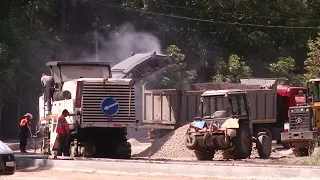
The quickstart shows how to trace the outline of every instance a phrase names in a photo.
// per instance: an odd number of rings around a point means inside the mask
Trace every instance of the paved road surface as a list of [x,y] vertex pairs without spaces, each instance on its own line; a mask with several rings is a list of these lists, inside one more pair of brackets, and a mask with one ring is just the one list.
[[[121,173],[115,174],[100,173],[78,172],[62,171],[44,170],[33,172],[17,172],[13,175],[9,176],[0,176],[0,180],[105,180],[109,179],[116,180],[281,180],[277,178],[267,179],[269,178],[256,178],[252,177],[244,178],[230,178],[232,177],[225,178],[221,178],[199,177],[173,176],[159,175],[146,175],[138,174],[140,175],[120,174]],[[301,180],[304,178],[285,178],[285,180]]]
[[58,171],[44,170],[40,170],[42,171],[32,172],[17,172],[13,175],[9,176],[2,176],[1,175],[0,180],[74,180],[72,179],[79,180],[108,180],[106,179],[113,180],[167,180],[221,180],[223,179],[211,178],[201,178],[201,179],[194,177],[188,177],[168,176],[166,177],[162,175],[154,175],[150,176],[146,175],[139,175],[117,174],[95,173],[76,172]]

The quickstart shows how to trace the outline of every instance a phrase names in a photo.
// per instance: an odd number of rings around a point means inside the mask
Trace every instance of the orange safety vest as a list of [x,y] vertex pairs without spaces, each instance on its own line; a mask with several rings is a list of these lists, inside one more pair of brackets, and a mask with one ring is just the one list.
[[65,134],[65,130],[64,132],[63,127],[65,127],[67,133],[69,133],[69,125],[66,119],[62,114],[58,119],[58,122],[56,132],[59,134]]
[[25,127],[27,125],[28,121],[27,119],[22,119],[20,122],[20,127]]

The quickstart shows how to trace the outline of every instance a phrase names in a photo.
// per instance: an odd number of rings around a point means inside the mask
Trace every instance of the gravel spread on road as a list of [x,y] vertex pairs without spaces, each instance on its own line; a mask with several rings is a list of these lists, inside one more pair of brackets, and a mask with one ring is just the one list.
[[[187,149],[184,142],[185,134],[188,128],[188,125],[185,125],[173,131],[161,138],[156,140],[152,145],[145,150],[138,154],[137,157],[150,157],[150,159],[155,159],[164,160],[162,159],[171,160],[182,160],[191,161],[196,160],[195,153],[191,150]],[[258,163],[287,164],[302,164],[306,158],[303,157],[294,157],[292,150],[278,149],[273,148],[271,158],[267,159],[260,159],[256,148],[254,143],[253,145],[252,154],[249,159],[240,160],[246,162]],[[224,152],[222,151],[216,151],[215,153],[214,160],[225,160],[223,156]]]
[[186,125],[181,127],[174,131],[173,131],[161,138],[156,140],[151,146],[144,151],[137,155],[140,157],[148,157],[156,159],[167,159],[188,160],[196,160],[195,155],[193,151],[186,148],[184,141],[185,134],[188,128],[188,125]]

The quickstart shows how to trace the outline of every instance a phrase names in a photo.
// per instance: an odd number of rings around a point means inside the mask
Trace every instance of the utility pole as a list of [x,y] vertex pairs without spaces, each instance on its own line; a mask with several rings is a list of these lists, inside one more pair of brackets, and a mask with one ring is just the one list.
[[64,44],[67,42],[65,42],[67,38],[66,37],[66,0],[60,0],[61,5],[60,6],[61,10],[60,8],[60,16],[61,26],[60,24],[61,28],[60,31],[61,31],[60,33],[62,37],[61,54],[61,59],[67,60],[65,50],[66,45]]
[[95,59],[97,63],[99,60],[99,41],[98,37],[99,39],[98,32],[98,24],[99,20],[97,16],[96,15],[95,21],[94,19],[91,23],[91,25],[94,29],[94,41],[95,55]]

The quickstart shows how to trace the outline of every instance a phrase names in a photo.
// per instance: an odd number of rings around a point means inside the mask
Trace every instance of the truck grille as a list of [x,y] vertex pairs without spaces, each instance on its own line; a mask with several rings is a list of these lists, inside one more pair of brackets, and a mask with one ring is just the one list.
[[[84,82],[83,86],[82,113],[83,113],[82,118],[82,122],[107,122],[130,123],[135,123],[135,102],[134,87],[130,88],[129,84],[109,84],[103,85],[102,83],[92,82]],[[112,116],[108,116],[103,113],[101,108],[101,104],[104,98],[111,97],[117,100],[119,104],[119,109],[118,113]]]
[[[295,108],[290,108],[290,118],[289,116],[290,131],[307,131],[311,130],[312,122],[312,108],[298,107],[293,107]],[[304,109],[303,111],[300,109]],[[307,110],[308,108],[308,112]]]

